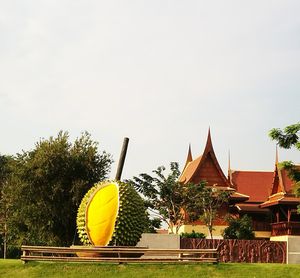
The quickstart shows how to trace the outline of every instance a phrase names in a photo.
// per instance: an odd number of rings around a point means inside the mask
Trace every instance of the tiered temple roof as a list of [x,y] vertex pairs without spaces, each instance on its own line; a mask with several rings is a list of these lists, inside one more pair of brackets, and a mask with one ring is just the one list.
[[199,183],[202,181],[206,181],[208,186],[215,186],[224,190],[232,191],[231,200],[234,200],[235,206],[238,210],[245,213],[249,212],[262,213],[268,213],[269,211],[267,207],[277,204],[283,203],[298,204],[300,203],[300,199],[295,197],[292,191],[293,182],[288,176],[286,170],[278,168],[278,155],[276,151],[275,171],[247,171],[231,170],[229,164],[228,175],[228,179],[224,174],[215,155],[212,143],[210,129],[208,133],[206,145],[203,154],[195,159],[192,158],[191,146],[189,146],[186,162],[179,180],[182,183]]
[[244,194],[250,196],[247,202],[251,202],[260,203],[266,200],[269,196],[272,182],[273,178],[273,172],[251,171],[239,171],[231,170],[231,182],[236,189],[240,192]]
[[189,148],[188,153],[185,165],[179,180],[182,183],[192,183],[196,184],[202,181],[206,181],[208,186],[215,186],[223,190],[233,191],[233,194],[231,195],[231,199],[240,200],[240,201],[249,199],[249,196],[245,194],[241,194],[239,191],[232,187],[229,180],[227,179],[222,170],[215,155],[212,143],[210,130],[209,129],[206,145],[204,151],[202,155],[193,160],[190,145]]
[[237,171],[229,169],[230,175],[230,181],[233,186],[241,193],[249,196],[249,199],[241,203],[237,203],[235,206],[240,212],[249,213],[253,212],[258,213],[268,213],[268,210],[260,208],[260,204],[266,200],[270,194],[270,190],[273,177],[273,172],[249,171]]
[[231,187],[229,182],[225,176],[216,158],[212,144],[210,131],[209,129],[206,145],[203,154],[194,160],[192,160],[192,156],[190,146],[189,149],[187,158],[186,163],[179,181],[183,183],[188,183],[190,182],[195,184],[205,180],[209,186],[217,186],[226,187],[230,188]]
[[[282,169],[278,166],[278,162],[276,161],[275,167],[272,184],[271,190],[269,195],[265,202],[261,204],[262,209],[263,208],[281,204],[289,205],[296,205],[300,203],[300,198],[295,197],[295,195],[293,192],[293,186],[294,182],[290,179],[286,170]],[[298,169],[300,169],[300,166],[297,166]]]

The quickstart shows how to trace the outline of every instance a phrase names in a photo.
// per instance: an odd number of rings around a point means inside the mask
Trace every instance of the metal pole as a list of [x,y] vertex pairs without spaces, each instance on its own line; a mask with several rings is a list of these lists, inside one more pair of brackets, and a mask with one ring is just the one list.
[[118,165],[118,166],[115,178],[118,182],[121,178],[121,177],[125,160],[126,155],[129,141],[129,138],[125,137],[123,141],[123,144],[119,160]]

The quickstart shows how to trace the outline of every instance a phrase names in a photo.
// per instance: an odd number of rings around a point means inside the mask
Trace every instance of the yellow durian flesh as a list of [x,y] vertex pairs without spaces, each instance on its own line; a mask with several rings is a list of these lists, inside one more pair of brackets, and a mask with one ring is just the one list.
[[111,239],[115,228],[116,219],[118,214],[119,206],[119,191],[117,183],[105,183],[92,195],[86,208],[86,223],[87,233],[90,240],[93,245],[100,246],[106,246]]

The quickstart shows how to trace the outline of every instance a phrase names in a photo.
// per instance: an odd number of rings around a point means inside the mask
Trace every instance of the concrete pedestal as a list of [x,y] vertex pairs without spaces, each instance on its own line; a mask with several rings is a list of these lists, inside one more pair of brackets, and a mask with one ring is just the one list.
[[291,236],[285,235],[287,236],[279,236],[271,237],[270,240],[273,241],[283,241],[287,242],[287,264],[300,264],[300,236]]
[[138,242],[137,247],[147,247],[153,249],[180,249],[180,236],[175,234],[159,234],[143,233],[142,236],[141,240]]

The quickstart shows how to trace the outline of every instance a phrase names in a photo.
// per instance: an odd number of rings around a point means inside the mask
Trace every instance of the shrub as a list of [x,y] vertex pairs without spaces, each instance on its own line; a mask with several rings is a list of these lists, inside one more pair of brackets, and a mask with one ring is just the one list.
[[191,233],[182,233],[180,234],[181,238],[198,238],[202,239],[206,238],[205,234],[197,232],[196,233],[193,229]]
[[242,217],[237,219],[233,218],[232,217],[228,218],[229,225],[224,231],[222,235],[223,235],[224,239],[254,239],[254,233],[252,229],[252,220],[249,216],[245,215]]

